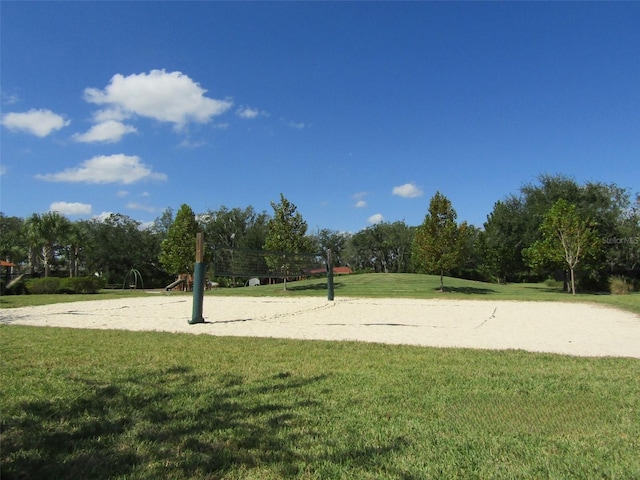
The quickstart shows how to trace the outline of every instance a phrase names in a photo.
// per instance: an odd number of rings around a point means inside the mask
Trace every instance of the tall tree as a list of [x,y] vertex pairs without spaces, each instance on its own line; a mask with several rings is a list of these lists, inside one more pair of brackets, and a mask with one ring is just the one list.
[[195,260],[196,235],[199,229],[193,210],[188,205],[183,204],[178,211],[174,221],[167,231],[167,236],[161,246],[160,262],[168,272],[175,274],[188,273],[193,272]]
[[25,224],[30,245],[32,265],[34,268],[35,257],[39,257],[38,260],[42,262],[45,277],[49,276],[56,251],[61,245],[70,225],[69,220],[57,212],[48,212],[41,215],[35,214],[28,218]]
[[499,283],[513,280],[519,272],[525,271],[525,263],[522,258],[521,250],[525,247],[526,218],[524,214],[524,205],[520,197],[512,196],[504,200],[496,202],[492,212],[488,215],[487,220],[484,224],[484,231],[481,237],[484,264],[490,276],[497,279]]
[[80,264],[80,254],[86,246],[89,236],[86,222],[74,222],[69,224],[69,228],[66,233],[65,242],[69,264],[69,277],[75,277],[79,276]]
[[389,273],[403,273],[411,271],[411,264],[412,244],[414,236],[415,228],[407,226],[403,220],[391,223],[387,222],[377,223],[358,232],[351,237],[347,250],[347,261],[354,269],[359,270]]
[[23,233],[24,221],[18,217],[9,217],[0,211],[0,258],[17,264],[26,259],[27,247],[25,241],[25,237]]
[[576,294],[575,279],[575,271],[579,264],[591,256],[596,255],[601,248],[601,244],[591,222],[583,218],[578,214],[576,206],[561,198],[554,204],[544,216],[540,229],[542,236],[542,240],[536,241],[532,246],[525,250],[525,255],[531,266],[535,268],[546,263],[556,264],[560,263],[565,265],[570,270],[570,282],[572,294]]
[[314,244],[314,250],[318,252],[325,252],[331,249],[332,257],[333,266],[341,266],[345,264],[345,253],[348,242],[351,237],[349,233],[328,229],[320,229],[312,237]]
[[307,229],[307,225],[302,216],[297,210],[296,205],[291,202],[281,193],[280,196],[280,203],[271,202],[274,213],[267,225],[267,235],[265,241],[265,250],[272,252],[278,252],[278,255],[272,255],[267,258],[267,262],[270,268],[279,271],[284,276],[286,289],[286,278],[290,273],[291,261],[287,258],[287,254],[304,253],[310,253],[312,249],[312,242],[310,238],[306,236]]
[[463,259],[464,247],[468,228],[465,222],[459,226],[456,221],[457,215],[450,201],[440,192],[436,192],[430,201],[428,213],[423,223],[416,231],[413,243],[413,257],[417,270],[427,273],[435,273],[440,275],[440,291],[444,291],[444,274],[460,266]]

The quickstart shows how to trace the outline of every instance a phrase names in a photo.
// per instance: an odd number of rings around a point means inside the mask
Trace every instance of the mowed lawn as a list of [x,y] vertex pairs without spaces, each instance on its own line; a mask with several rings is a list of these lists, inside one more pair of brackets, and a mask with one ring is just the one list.
[[[583,358],[546,354],[395,346],[359,343],[218,337],[203,335],[0,326],[0,479],[72,479],[85,478],[158,479],[266,479],[289,478],[317,479],[542,478],[640,478],[640,360],[619,358]],[[451,283],[452,291],[442,294],[431,291],[438,285],[389,277],[400,296],[467,298],[546,300],[572,297],[540,286],[509,286],[515,293],[487,284]],[[384,280],[370,275],[336,279],[336,296],[356,296],[357,287],[375,297]],[[253,287],[254,294],[323,295],[321,281],[291,284],[288,293],[279,286]],[[206,295],[238,294],[221,289]]]

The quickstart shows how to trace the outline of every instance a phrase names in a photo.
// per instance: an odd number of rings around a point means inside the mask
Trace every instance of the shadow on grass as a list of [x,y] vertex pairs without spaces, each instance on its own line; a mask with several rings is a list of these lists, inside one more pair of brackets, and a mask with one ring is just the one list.
[[[59,392],[48,398],[25,402],[20,405],[20,415],[2,419],[2,479],[59,479],[132,477],[139,478],[217,478],[231,472],[245,472],[254,468],[267,469],[283,478],[298,476],[311,465],[327,461],[327,453],[310,454],[304,447],[322,436],[316,429],[315,416],[307,412],[326,410],[321,400],[332,392],[323,385],[328,376],[299,377],[285,371],[267,378],[247,382],[241,376],[220,374],[214,378],[207,374],[196,374],[189,367],[175,367],[107,381],[82,378],[67,378],[66,383],[71,384],[62,399]],[[392,442],[378,447],[371,454],[381,456],[403,447],[402,443]],[[335,459],[353,458],[367,452],[334,450]]]
[[[292,291],[326,291],[328,287],[326,282],[322,283],[318,283],[303,285],[298,285],[292,284],[296,282],[287,283],[287,290]],[[334,282],[334,289],[342,288],[342,284],[339,282]]]
[[[458,287],[444,286],[444,293],[458,293],[472,295],[484,295],[493,293],[497,293],[497,291],[493,289],[486,288],[470,287]],[[440,288],[438,287],[433,290],[439,292],[440,292]]]

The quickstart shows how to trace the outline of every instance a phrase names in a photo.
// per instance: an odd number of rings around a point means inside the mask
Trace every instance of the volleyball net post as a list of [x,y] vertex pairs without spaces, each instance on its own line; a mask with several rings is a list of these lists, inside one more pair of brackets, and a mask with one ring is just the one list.
[[196,260],[194,268],[193,293],[193,302],[192,317],[188,324],[204,323],[205,321],[203,317],[203,300],[204,294],[206,266],[204,262],[204,234],[200,231],[196,236]]

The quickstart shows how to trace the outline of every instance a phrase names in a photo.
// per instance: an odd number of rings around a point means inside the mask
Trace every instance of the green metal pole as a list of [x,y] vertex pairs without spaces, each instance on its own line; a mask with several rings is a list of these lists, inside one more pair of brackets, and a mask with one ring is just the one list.
[[188,324],[204,323],[203,312],[204,283],[206,267],[203,261],[204,259],[204,237],[202,232],[197,233],[196,242],[196,262],[194,268],[193,297],[193,302],[192,317]]
[[328,267],[327,276],[328,298],[329,302],[334,300],[334,278],[333,265],[332,254],[331,249],[327,249],[327,261]]

